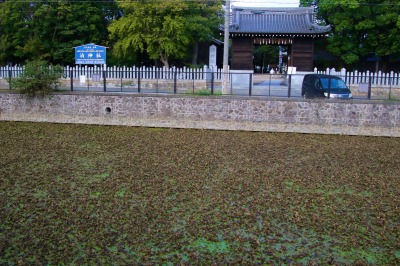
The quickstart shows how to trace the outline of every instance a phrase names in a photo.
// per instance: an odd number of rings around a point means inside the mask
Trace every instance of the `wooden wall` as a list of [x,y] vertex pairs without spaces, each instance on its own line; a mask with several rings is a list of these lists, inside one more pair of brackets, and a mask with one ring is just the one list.
[[313,63],[314,43],[314,39],[310,38],[294,38],[293,41],[291,48],[291,59],[289,63],[289,65],[296,67],[297,71],[312,71],[313,69]]
[[234,70],[252,70],[253,68],[253,38],[251,37],[235,37],[237,38],[232,38],[232,54],[231,69]]

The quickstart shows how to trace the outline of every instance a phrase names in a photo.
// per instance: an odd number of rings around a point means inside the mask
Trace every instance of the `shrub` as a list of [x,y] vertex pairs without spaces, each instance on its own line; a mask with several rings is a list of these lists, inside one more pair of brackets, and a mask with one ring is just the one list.
[[58,65],[57,66],[47,65],[46,61],[40,60],[33,60],[26,63],[23,74],[13,80],[12,83],[15,88],[19,89],[20,92],[29,96],[43,96],[50,95],[56,88],[60,81],[59,81],[62,76],[62,67]]

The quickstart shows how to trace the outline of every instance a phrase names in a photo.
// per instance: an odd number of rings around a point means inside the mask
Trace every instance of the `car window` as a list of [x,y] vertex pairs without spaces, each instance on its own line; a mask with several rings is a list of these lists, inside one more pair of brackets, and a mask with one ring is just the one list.
[[329,79],[331,83],[330,85],[331,89],[343,89],[348,88],[342,79],[336,79],[322,78],[321,81],[322,81],[322,85],[324,89],[328,89],[329,83]]
[[323,89],[322,88],[321,85],[321,81],[318,79],[316,79],[315,82],[315,88],[319,90]]

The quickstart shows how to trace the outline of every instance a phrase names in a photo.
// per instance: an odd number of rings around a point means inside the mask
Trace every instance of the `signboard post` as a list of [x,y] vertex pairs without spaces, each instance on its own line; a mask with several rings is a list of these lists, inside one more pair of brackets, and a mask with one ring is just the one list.
[[[103,73],[104,85],[104,91],[106,91],[105,77],[106,61],[106,48],[108,47],[98,45],[91,43],[92,44],[87,44],[80,46],[75,47],[75,64],[80,65],[104,65]],[[85,83],[86,79],[86,75],[84,75],[80,77],[80,83]],[[99,81],[99,75],[97,74],[93,77],[93,81]]]

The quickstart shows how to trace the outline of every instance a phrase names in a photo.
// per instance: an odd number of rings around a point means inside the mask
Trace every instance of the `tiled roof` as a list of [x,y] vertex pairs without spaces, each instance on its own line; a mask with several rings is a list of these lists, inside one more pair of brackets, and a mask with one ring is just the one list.
[[233,12],[232,17],[232,23],[230,27],[230,33],[255,34],[286,34],[290,35],[294,34],[313,35],[321,35],[330,32],[332,26],[323,26],[317,25],[314,21],[314,12],[313,8],[280,8],[260,9],[244,10],[240,9]]

